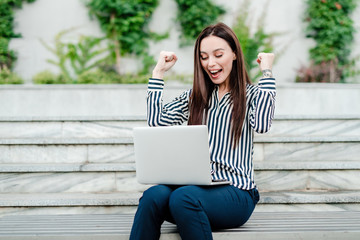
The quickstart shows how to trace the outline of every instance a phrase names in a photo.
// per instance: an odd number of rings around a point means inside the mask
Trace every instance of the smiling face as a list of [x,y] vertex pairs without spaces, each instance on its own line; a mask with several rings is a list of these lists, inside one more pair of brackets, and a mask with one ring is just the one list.
[[211,35],[201,40],[200,46],[200,61],[203,68],[209,76],[212,82],[222,87],[229,88],[229,76],[232,70],[232,66],[233,62],[236,58],[236,56],[229,45],[225,40],[221,38],[216,36]]

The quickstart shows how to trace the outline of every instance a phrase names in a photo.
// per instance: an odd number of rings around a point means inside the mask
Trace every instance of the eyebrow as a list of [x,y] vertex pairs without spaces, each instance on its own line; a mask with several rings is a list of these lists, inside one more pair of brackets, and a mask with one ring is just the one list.
[[[222,50],[224,51],[225,49],[222,48],[218,48],[214,50],[211,52],[216,52]],[[207,54],[207,52],[201,51],[200,52],[200,53],[204,53]]]

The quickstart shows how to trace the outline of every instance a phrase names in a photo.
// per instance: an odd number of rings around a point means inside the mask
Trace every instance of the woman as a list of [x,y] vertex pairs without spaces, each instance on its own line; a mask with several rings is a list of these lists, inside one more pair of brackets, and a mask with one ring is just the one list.
[[130,239],[159,239],[161,225],[166,220],[176,224],[181,238],[185,240],[192,239],[212,239],[212,229],[221,229],[237,227],[242,225],[249,219],[259,199],[259,195],[254,180],[254,172],[252,160],[253,142],[253,130],[259,133],[264,133],[269,130],[274,113],[275,93],[275,80],[272,76],[273,53],[260,53],[257,60],[263,75],[257,86],[251,85],[245,66],[244,58],[237,37],[229,27],[221,23],[204,28],[196,42],[194,52],[194,80],[192,89],[184,92],[180,97],[163,106],[162,97],[164,83],[162,79],[164,75],[177,61],[176,55],[171,52],[161,52],[148,86],[148,125],[153,126],[163,126],[183,124],[187,120],[189,125],[206,124],[208,127],[212,174],[213,179],[227,179],[231,181],[232,185],[210,186],[174,186],[160,185],[154,186],[145,191],[139,202],[132,229]]

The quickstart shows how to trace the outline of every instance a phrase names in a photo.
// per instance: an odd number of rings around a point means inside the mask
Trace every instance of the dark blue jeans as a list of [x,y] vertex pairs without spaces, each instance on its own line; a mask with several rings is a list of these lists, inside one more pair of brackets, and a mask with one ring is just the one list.
[[139,204],[134,220],[130,236],[130,240],[148,239],[146,240],[159,239],[161,226],[165,220],[176,224],[180,235],[183,240],[187,240],[194,239],[198,240],[207,239],[212,239],[212,230],[219,229],[233,228],[243,225],[250,217],[259,199],[259,192],[255,189],[249,191],[241,190],[231,185],[209,186],[176,186],[158,185],[152,187],[145,191],[140,199]]

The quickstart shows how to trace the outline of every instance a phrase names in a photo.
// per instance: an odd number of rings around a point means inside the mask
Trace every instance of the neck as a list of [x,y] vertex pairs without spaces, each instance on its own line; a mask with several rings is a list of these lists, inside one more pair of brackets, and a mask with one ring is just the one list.
[[229,82],[230,81],[224,81],[223,83],[219,84],[219,91],[218,96],[219,94],[219,100],[228,92],[230,91]]
[[218,90],[218,97],[220,101],[224,95],[228,92],[230,91],[230,90],[227,84],[223,83],[224,84],[220,84]]

